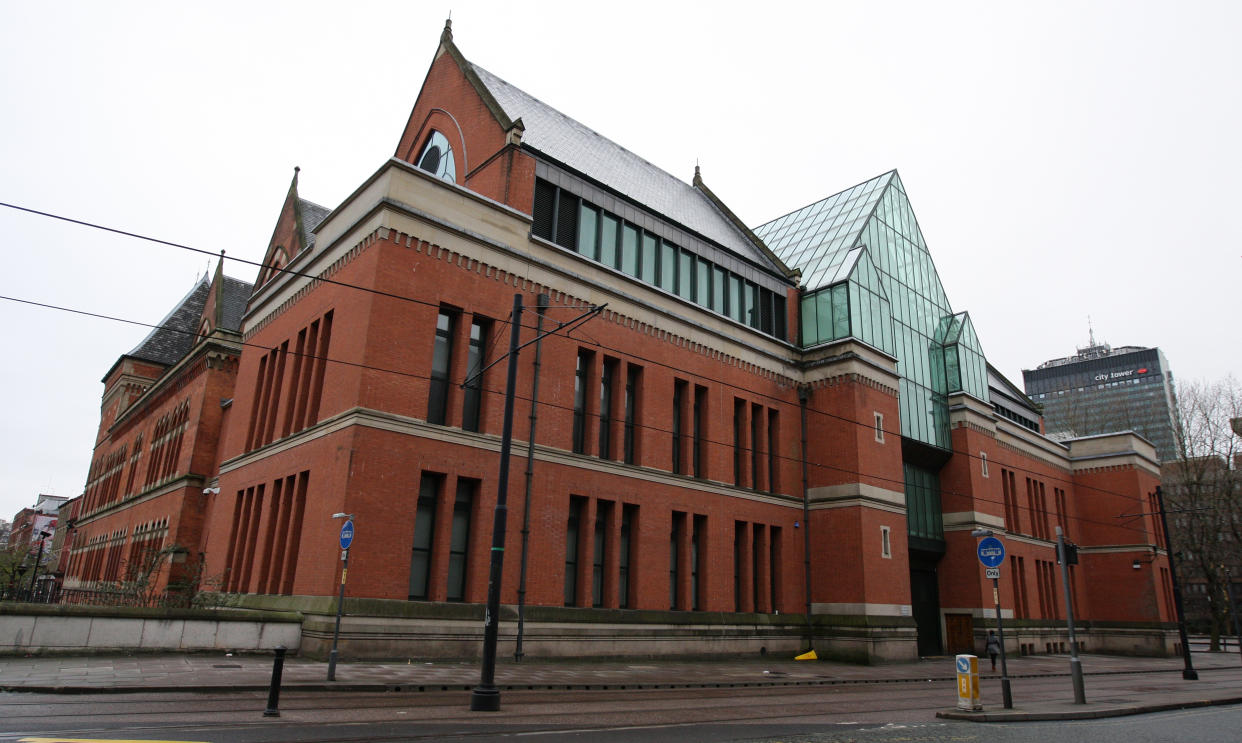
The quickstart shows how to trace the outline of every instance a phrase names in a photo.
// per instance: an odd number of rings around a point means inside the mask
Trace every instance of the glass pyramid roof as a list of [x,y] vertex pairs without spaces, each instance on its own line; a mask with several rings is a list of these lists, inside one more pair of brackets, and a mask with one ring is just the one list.
[[803,285],[810,291],[845,279],[858,256],[851,251],[858,245],[860,234],[889,185],[898,176],[894,170],[757,227],[753,230],[787,266],[801,270]]

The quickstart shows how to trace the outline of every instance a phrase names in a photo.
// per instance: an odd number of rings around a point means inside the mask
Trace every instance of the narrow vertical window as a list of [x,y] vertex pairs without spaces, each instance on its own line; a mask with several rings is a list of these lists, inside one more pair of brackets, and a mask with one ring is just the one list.
[[447,582],[447,601],[464,601],[468,576],[471,526],[475,496],[478,486],[478,481],[464,478],[458,478],[456,493],[452,516]]
[[675,293],[677,285],[677,258],[678,250],[675,245],[662,241],[660,247],[660,258],[659,287],[671,293]]
[[641,280],[653,286],[657,284],[658,264],[658,241],[654,235],[644,232],[642,236],[641,259],[640,276]]
[[756,404],[752,404],[750,421],[751,433],[750,439],[751,459],[751,486],[756,490],[763,490],[763,484],[762,453],[760,444],[762,440],[763,418],[763,406]]
[[602,373],[600,379],[599,438],[598,454],[601,459],[612,459],[612,424],[614,419],[613,408],[615,398],[614,389],[617,379],[617,368],[619,363],[617,359],[606,357],[603,362]]
[[742,521],[735,521],[734,530],[733,560],[734,580],[734,612],[743,612],[744,608],[742,600],[743,594],[743,581],[744,537],[747,523]]
[[565,547],[564,602],[565,606],[575,606],[577,602],[577,591],[581,519],[585,498],[578,496],[571,496],[567,523]]
[[882,558],[892,558],[891,545],[891,531],[889,526],[881,526],[881,554]]
[[699,305],[710,308],[711,306],[711,274],[712,264],[702,258],[698,258],[696,268],[696,301]]
[[618,252],[617,248],[619,223],[617,219],[605,211],[601,218],[599,262],[611,268],[616,268],[618,263]]
[[438,315],[433,350],[427,419],[429,423],[444,425],[446,417],[453,333],[455,323],[454,315],[442,309]]
[[589,351],[579,350],[575,375],[573,433],[573,451],[577,453],[586,453],[586,420],[587,384],[592,355]]
[[683,418],[683,410],[685,405],[688,388],[688,383],[683,380],[674,380],[672,420],[672,471],[677,474],[685,474],[685,464],[683,460],[683,441],[685,434],[685,422]]
[[577,247],[577,252],[590,259],[597,260],[599,213],[597,209],[589,206],[584,202],[581,206]]
[[609,510],[604,502],[598,500],[593,529],[594,534],[592,564],[592,606],[597,608],[603,606],[604,567],[607,543],[607,523]]
[[577,249],[579,205],[579,199],[567,191],[559,190],[556,217],[556,233],[555,242],[562,247],[573,250]]
[[684,250],[680,252],[678,282],[677,295],[688,300],[693,300],[695,286],[694,279],[695,255]]
[[980,452],[981,472],[982,477],[987,478],[989,477],[988,457],[986,452],[982,451]]
[[635,464],[638,459],[638,436],[640,429],[636,422],[638,415],[638,397],[642,368],[632,364],[627,364],[624,407],[624,433],[623,456],[626,464]]
[[469,431],[480,431],[480,414],[482,401],[483,379],[481,372],[485,361],[484,357],[490,323],[484,319],[476,317],[471,322],[470,335],[467,352],[466,384],[464,391],[462,429]]
[[433,536],[435,527],[435,518],[437,497],[443,481],[443,475],[428,473],[424,473],[421,478],[418,498],[416,508],[408,596],[410,600],[427,599],[431,573]]
[[876,442],[884,443],[884,427],[883,429],[884,418],[882,414],[878,412],[874,412],[874,433]]
[[706,464],[707,454],[707,448],[705,444],[705,438],[707,434],[707,418],[708,412],[707,387],[696,385],[693,403],[693,457],[694,477],[702,478],[706,477],[707,468]]
[[779,414],[776,409],[768,408],[768,491],[775,493],[780,491],[778,447],[779,439]]
[[705,593],[706,581],[701,571],[705,572],[705,567],[707,562],[705,553],[707,544],[706,535],[706,516],[695,515],[692,522],[693,532],[691,536],[691,567],[691,610],[696,611],[701,610],[705,603],[703,596]]
[[618,608],[627,608],[631,607],[630,594],[630,588],[631,584],[630,575],[631,553],[633,548],[634,529],[638,505],[624,504],[622,508],[622,518],[620,528],[620,537],[618,561]]
[[735,397],[733,416],[734,451],[733,464],[734,483],[739,487],[744,487],[743,472],[745,457],[745,444],[744,439],[746,404],[744,400]]
[[684,530],[685,518],[685,512],[673,512],[669,550],[670,554],[669,569],[670,609],[675,610],[680,609],[679,594],[679,587],[681,574],[680,553]]
[[624,223],[621,228],[621,256],[620,265],[623,272],[632,276],[639,276],[639,233],[636,227]]

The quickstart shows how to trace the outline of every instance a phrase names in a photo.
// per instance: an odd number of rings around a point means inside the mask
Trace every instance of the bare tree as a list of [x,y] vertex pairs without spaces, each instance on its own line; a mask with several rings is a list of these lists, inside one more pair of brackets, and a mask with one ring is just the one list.
[[1230,615],[1226,589],[1227,570],[1239,575],[1242,564],[1242,474],[1238,467],[1242,452],[1242,438],[1231,428],[1231,419],[1242,416],[1242,387],[1232,376],[1215,383],[1195,382],[1179,385],[1177,405],[1178,449],[1177,458],[1164,464],[1162,481],[1172,534],[1172,548],[1180,552],[1179,575],[1187,586],[1205,599],[1212,651],[1219,650],[1219,637],[1229,627]]

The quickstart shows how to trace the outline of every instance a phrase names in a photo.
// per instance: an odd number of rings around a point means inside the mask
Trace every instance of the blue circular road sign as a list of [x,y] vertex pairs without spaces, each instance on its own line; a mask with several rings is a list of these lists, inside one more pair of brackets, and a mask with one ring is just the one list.
[[1000,567],[1004,561],[1005,553],[1005,549],[1003,543],[995,537],[986,537],[979,542],[978,547],[978,556],[981,563],[986,567],[991,568]]
[[352,520],[347,520],[342,526],[340,532],[340,543],[341,549],[345,550],[349,549],[354,537],[354,525]]

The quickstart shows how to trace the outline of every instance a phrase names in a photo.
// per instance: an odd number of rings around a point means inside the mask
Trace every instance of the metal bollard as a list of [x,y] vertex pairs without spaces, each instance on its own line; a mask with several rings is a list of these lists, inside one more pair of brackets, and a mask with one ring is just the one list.
[[264,717],[280,717],[278,707],[284,659],[287,649],[283,646],[275,647],[275,653],[267,707],[263,714]]

